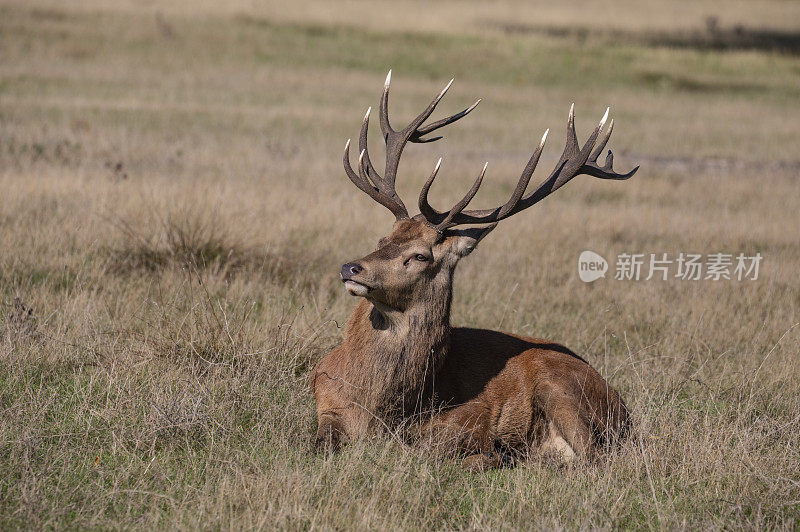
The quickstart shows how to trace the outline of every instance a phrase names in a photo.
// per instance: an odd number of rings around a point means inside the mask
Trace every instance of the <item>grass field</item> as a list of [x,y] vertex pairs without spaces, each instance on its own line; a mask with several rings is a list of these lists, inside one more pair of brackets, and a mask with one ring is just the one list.
[[[800,31],[800,3],[776,0],[752,2],[568,2],[540,7],[521,2],[301,2],[170,3],[119,1],[1,1],[0,15],[0,528],[564,529],[798,529],[800,525],[800,154],[800,60],[791,31]],[[502,224],[459,269],[453,322],[555,339],[579,352],[619,389],[632,409],[636,436],[598,464],[564,468],[544,461],[478,475],[397,444],[390,437],[349,447],[338,457],[312,454],[315,417],[306,377],[314,363],[341,340],[341,326],[355,302],[337,281],[341,263],[366,254],[391,226],[391,215],[351,186],[341,167],[341,148],[357,132],[366,106],[376,105],[387,69],[393,68],[392,115],[398,123],[418,112],[452,75],[457,79],[438,113],[453,112],[482,96],[483,104],[437,143],[411,146],[405,153],[399,190],[410,205],[439,155],[445,159],[431,197],[435,205],[451,204],[467,189],[485,159],[490,168],[475,207],[504,202],[544,128],[552,128],[538,180],[559,156],[571,101],[581,141],[611,104],[617,170],[643,165],[634,179],[621,183],[580,177],[541,205]],[[610,259],[621,253],[762,253],[757,281],[614,281],[612,277],[586,285],[577,278],[577,256],[588,248]]]

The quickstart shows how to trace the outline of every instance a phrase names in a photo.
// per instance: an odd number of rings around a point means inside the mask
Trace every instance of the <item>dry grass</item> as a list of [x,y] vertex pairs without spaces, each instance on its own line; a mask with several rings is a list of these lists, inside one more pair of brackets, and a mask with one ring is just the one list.
[[[798,528],[800,522],[800,282],[797,277],[800,119],[797,57],[770,51],[668,48],[649,41],[501,31],[503,22],[563,27],[572,17],[589,30],[602,5],[576,3],[542,11],[521,3],[501,2],[488,25],[484,3],[442,3],[418,33],[416,3],[399,7],[345,2],[334,14],[326,2],[305,6],[195,3],[191,12],[166,5],[86,2],[77,7],[40,1],[0,3],[0,506],[2,528],[287,528],[291,529],[550,528]],[[476,205],[500,201],[509,193],[534,141],[546,126],[558,133],[573,100],[582,135],[611,103],[619,164],[644,163],[634,181],[614,183],[581,178],[536,209],[502,225],[460,269],[453,321],[552,338],[580,352],[620,389],[634,412],[638,437],[597,466],[562,469],[544,462],[477,475],[385,440],[356,445],[335,458],[310,454],[314,415],[306,379],[312,363],[338,342],[352,302],[337,283],[338,265],[365,252],[389,228],[390,216],[349,185],[339,165],[344,139],[356,133],[365,106],[375,102],[387,67],[395,68],[393,113],[409,117],[454,72],[458,78],[442,112],[484,97],[481,108],[439,143],[408,149],[400,192],[412,199],[438,154],[445,154],[443,171],[432,194],[436,205],[455,200],[487,158],[491,169]],[[612,257],[621,252],[759,252],[765,257],[758,282],[579,282],[575,262],[584,248]],[[669,18],[675,4],[651,1],[638,8],[605,15],[627,32],[700,28],[713,4],[697,2]],[[790,29],[794,3],[732,3],[720,23]],[[559,148],[550,146],[542,165],[551,165]],[[781,24],[769,24],[770,13],[786,13]]]

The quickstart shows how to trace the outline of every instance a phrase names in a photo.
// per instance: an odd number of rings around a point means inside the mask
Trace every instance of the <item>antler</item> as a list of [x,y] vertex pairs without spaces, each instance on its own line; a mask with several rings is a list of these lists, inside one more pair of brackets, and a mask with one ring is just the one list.
[[425,110],[403,129],[395,131],[390,125],[388,115],[388,99],[391,77],[391,69],[386,79],[380,103],[380,125],[386,145],[386,158],[384,176],[379,175],[369,157],[367,142],[368,125],[371,108],[365,113],[359,138],[358,174],[351,167],[349,154],[350,140],[346,143],[343,160],[345,171],[352,182],[360,189],[376,201],[390,210],[398,220],[409,218],[408,211],[396,192],[395,185],[398,166],[403,149],[408,142],[417,143],[425,143],[440,140],[440,136],[425,139],[425,135],[454,122],[464,117],[476,107],[481,100],[460,112],[427,125],[423,126],[454,81],[453,80],[435,97]]
[[486,170],[485,165],[470,191],[449,211],[441,212],[430,206],[427,197],[428,192],[438,172],[441,158],[420,192],[419,202],[421,216],[440,231],[460,224],[482,224],[498,222],[532,206],[551,194],[577,175],[585,174],[604,179],[625,180],[634,175],[639,166],[625,174],[616,173],[612,168],[613,154],[609,149],[604,166],[600,166],[597,160],[610,138],[613,128],[613,120],[595,149],[595,145],[608,116],[609,108],[592,134],[582,148],[578,144],[574,126],[574,103],[570,110],[567,128],[567,138],[565,147],[561,157],[549,177],[538,188],[528,195],[523,197],[541,155],[549,130],[546,131],[523,171],[516,187],[508,201],[503,205],[494,209],[472,210],[463,210],[476,194]]

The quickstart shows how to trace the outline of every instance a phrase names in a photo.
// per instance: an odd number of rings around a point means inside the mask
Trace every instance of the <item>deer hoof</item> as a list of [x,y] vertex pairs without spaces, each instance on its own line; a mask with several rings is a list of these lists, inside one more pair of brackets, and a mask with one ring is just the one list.
[[343,445],[347,443],[347,438],[338,428],[332,425],[327,425],[319,428],[314,444],[314,450],[319,454],[333,454],[338,453]]

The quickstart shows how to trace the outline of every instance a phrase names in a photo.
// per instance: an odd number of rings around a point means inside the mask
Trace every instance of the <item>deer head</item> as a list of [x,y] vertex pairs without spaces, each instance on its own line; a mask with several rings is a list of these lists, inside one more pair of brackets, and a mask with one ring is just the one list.
[[429,301],[429,295],[448,286],[456,265],[460,259],[470,253],[478,243],[494,226],[462,229],[449,229],[441,233],[425,222],[415,219],[398,220],[390,234],[380,240],[376,250],[365,257],[342,266],[341,277],[346,289],[353,295],[364,297],[373,302],[379,309],[404,311],[411,303]]
[[[443,137],[425,137],[430,133],[462,118],[474,109],[480,101],[458,113],[429,124],[424,124],[452,84],[453,79],[412,122],[399,131],[391,127],[388,116],[388,99],[391,76],[390,70],[380,102],[379,120],[386,146],[385,168],[382,177],[374,167],[367,150],[367,138],[370,110],[365,114],[359,138],[358,173],[351,167],[349,154],[350,140],[346,143],[343,161],[347,175],[357,187],[393,213],[396,219],[392,232],[378,242],[377,249],[361,259],[343,264],[340,276],[347,290],[353,295],[367,298],[381,311],[403,311],[416,303],[425,304],[437,290],[450,289],[453,272],[459,260],[469,254],[486,235],[501,221],[536,204],[579,174],[585,174],[604,179],[624,180],[633,176],[639,166],[625,174],[615,173],[612,167],[614,157],[609,149],[604,166],[596,161],[609,140],[613,127],[613,119],[604,134],[600,137],[608,116],[609,109],[582,148],[578,143],[574,126],[574,104],[569,113],[566,145],[554,169],[545,181],[529,194],[524,194],[543,150],[549,130],[545,133],[522,173],[514,191],[506,203],[493,209],[465,210],[482,183],[488,163],[482,169],[472,187],[460,201],[447,211],[439,211],[428,203],[428,192],[440,169],[441,157],[422,189],[418,201],[420,213],[412,218],[394,189],[400,157],[406,144],[432,142]],[[478,227],[456,228],[461,225],[472,225]]]

